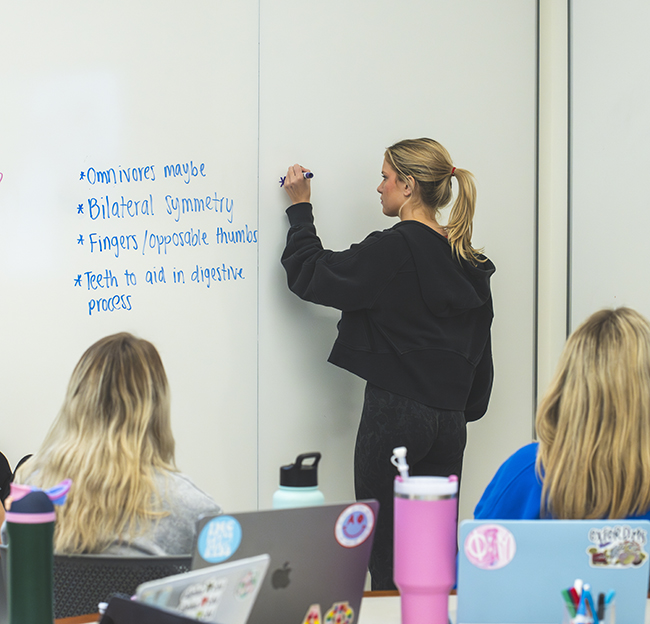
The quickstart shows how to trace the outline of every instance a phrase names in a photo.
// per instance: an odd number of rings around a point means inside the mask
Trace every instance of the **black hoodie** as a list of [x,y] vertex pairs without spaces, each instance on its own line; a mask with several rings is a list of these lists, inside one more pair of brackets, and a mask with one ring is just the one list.
[[447,239],[418,221],[401,221],[389,229],[372,233],[360,243],[341,253],[324,250],[314,228],[311,203],[300,203],[286,209],[291,224],[282,260],[288,279],[289,288],[302,299],[342,310],[342,316],[338,326],[339,334],[328,360],[383,389],[439,409],[464,411],[467,421],[478,420],[487,410],[493,376],[490,331],[493,314],[489,280],[496,268],[488,258],[474,266],[465,260],[455,258]]

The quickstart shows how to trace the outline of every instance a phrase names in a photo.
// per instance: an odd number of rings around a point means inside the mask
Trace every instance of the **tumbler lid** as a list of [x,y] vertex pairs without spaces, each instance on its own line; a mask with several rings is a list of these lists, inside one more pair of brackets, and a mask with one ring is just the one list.
[[419,476],[412,476],[407,479],[396,477],[394,483],[394,489],[395,495],[405,498],[453,498],[457,496],[458,488],[458,478],[454,474],[449,477]]
[[11,494],[5,501],[7,522],[26,524],[36,524],[50,522],[55,520],[54,505],[60,505],[64,503],[68,492],[72,484],[71,479],[66,479],[59,484],[46,490],[42,490],[33,486],[11,483]]
[[6,519],[8,523],[23,524],[41,524],[55,521],[56,518],[53,504],[45,492],[39,490],[35,490],[15,501],[11,501],[10,505],[6,513]]
[[[318,485],[317,467],[322,455],[318,452],[312,452],[299,455],[294,464],[287,465],[280,467],[280,485],[286,487],[314,487]],[[305,463],[306,461],[312,459],[313,463]]]

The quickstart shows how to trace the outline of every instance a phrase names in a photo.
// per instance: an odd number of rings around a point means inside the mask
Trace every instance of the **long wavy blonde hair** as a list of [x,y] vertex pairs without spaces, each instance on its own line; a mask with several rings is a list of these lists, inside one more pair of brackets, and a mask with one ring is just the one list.
[[486,260],[481,254],[481,250],[473,248],[471,242],[476,201],[476,190],[473,174],[464,169],[454,167],[449,152],[437,141],[427,138],[402,140],[388,148],[385,153],[385,158],[396,172],[399,180],[407,184],[410,176],[415,182],[417,192],[436,220],[441,210],[448,206],[452,199],[452,177],[456,177],[458,184],[458,195],[452,207],[446,227],[447,236],[455,255],[475,264]]
[[650,324],[643,316],[628,307],[596,312],[580,325],[567,341],[554,378],[538,410],[536,424],[539,441],[537,469],[543,477],[542,514],[562,519],[622,518],[643,513],[650,508]]
[[175,470],[174,443],[170,421],[170,404],[167,377],[158,352],[151,343],[124,332],[100,339],[85,352],[73,371],[62,408],[39,450],[18,472],[17,481],[25,479],[38,487],[51,487],[66,478],[74,480],[66,503],[56,511],[55,551],[65,553],[101,553],[117,538],[138,533],[144,522],[162,516],[154,482],[155,469]]

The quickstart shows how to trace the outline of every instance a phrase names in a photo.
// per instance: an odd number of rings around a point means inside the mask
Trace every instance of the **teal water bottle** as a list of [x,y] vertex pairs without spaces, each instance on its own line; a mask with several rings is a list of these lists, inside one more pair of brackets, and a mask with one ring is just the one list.
[[53,539],[55,520],[54,503],[62,503],[70,486],[70,481],[66,481],[47,492],[26,486],[11,484],[11,491],[6,519],[8,541],[7,584],[9,624],[53,624]]
[[287,465],[280,467],[280,486],[273,496],[273,509],[280,509],[298,507],[315,506],[324,504],[324,496],[318,488],[318,477],[317,466],[322,456],[319,452],[300,454],[294,464]]

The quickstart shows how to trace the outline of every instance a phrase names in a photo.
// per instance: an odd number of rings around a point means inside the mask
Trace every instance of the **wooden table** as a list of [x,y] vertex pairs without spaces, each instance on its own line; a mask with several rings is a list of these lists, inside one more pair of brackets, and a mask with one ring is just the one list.
[[99,614],[92,614],[90,615],[83,615],[66,618],[55,619],[55,624],[86,624],[100,621],[99,620]]

